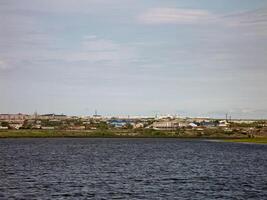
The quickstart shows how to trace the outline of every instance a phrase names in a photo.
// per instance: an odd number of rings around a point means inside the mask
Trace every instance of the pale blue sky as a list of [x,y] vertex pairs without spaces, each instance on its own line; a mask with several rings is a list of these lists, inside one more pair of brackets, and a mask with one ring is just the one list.
[[40,113],[63,113],[73,115],[91,115],[97,108],[100,114],[109,115],[134,115],[177,114],[189,116],[199,116],[222,117],[227,112],[235,118],[267,118],[267,8],[267,0],[103,0],[0,0],[0,113],[32,113],[36,110]]

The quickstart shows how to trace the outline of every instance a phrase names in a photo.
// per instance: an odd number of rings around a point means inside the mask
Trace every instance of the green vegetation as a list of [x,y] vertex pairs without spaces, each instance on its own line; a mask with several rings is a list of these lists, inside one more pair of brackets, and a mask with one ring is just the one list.
[[261,128],[265,125],[265,121],[258,120],[260,121],[256,121],[251,123],[231,123],[231,127],[234,128],[249,128],[253,127],[256,128]]
[[259,138],[247,138],[231,139],[224,139],[223,141],[227,142],[231,142],[244,143],[254,143],[263,144],[267,144],[267,138],[257,137]]
[[[230,134],[226,132],[216,130],[216,129],[200,131],[192,130],[178,129],[175,131],[162,131],[150,129],[133,129],[135,130],[127,129],[107,129],[106,125],[102,123],[99,128],[100,129],[92,130],[47,130],[36,129],[28,130],[30,129],[10,130],[0,130],[0,138],[22,138],[27,137],[32,138],[36,137],[40,138],[45,137],[43,138],[50,137],[147,137],[154,138],[158,137],[159,138],[164,137],[187,138],[217,138],[226,139],[223,141],[236,142],[254,142],[263,143],[263,141],[267,141],[267,139],[251,138],[251,139],[246,135],[239,134],[235,133]],[[244,138],[242,139],[232,139],[233,138]],[[232,138],[228,140],[227,138]]]
[[110,137],[115,136],[115,133],[113,133],[109,131],[77,131],[57,130],[4,130],[6,131],[2,130],[4,131],[0,131],[0,138],[40,138],[59,137]]
[[0,138],[28,138],[26,137],[32,138],[61,137],[174,137],[177,135],[173,132],[157,131],[149,129],[145,130],[141,130],[137,132],[135,132],[131,130],[124,129],[120,130],[116,129],[112,130],[103,128],[104,129],[90,130],[79,131],[61,130],[27,130],[23,129],[17,130],[1,130],[0,133]]
[[109,127],[107,123],[105,122],[100,122],[92,125],[98,129],[102,130],[101,132],[103,132],[103,130],[107,130],[108,130]]
[[7,122],[0,122],[0,125],[4,127],[9,127],[9,123]]

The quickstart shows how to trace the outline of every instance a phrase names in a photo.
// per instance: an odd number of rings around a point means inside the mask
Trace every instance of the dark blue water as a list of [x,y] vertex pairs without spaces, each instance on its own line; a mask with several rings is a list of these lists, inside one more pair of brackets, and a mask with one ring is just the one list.
[[191,140],[165,139],[1,139],[0,144],[0,199],[132,199],[252,199],[267,199],[267,145],[225,143]]

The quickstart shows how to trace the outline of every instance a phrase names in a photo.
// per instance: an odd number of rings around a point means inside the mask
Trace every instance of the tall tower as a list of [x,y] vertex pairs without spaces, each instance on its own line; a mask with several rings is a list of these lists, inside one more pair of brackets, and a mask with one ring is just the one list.
[[35,109],[34,116],[35,121],[38,117],[37,109],[36,111]]

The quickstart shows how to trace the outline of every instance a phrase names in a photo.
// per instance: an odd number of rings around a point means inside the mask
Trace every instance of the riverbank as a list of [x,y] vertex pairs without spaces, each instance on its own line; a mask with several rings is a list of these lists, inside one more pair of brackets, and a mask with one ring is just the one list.
[[267,142],[267,138],[262,139],[260,138],[255,138],[249,139],[246,135],[238,134],[225,134],[218,132],[214,132],[206,134],[199,134],[198,132],[190,131],[185,132],[181,133],[182,132],[161,131],[144,129],[139,131],[125,130],[109,129],[111,130],[88,130],[84,131],[62,130],[25,130],[22,129],[18,130],[0,130],[0,138],[58,138],[62,137],[77,138],[97,138],[95,137],[102,138],[106,138],[104,137],[111,138],[183,138],[216,139],[220,139],[227,142],[250,142],[265,143]]
[[235,138],[229,139],[224,139],[223,141],[227,142],[242,143],[252,143],[263,144],[267,144],[267,138],[260,137],[258,138],[239,138],[233,139]]

